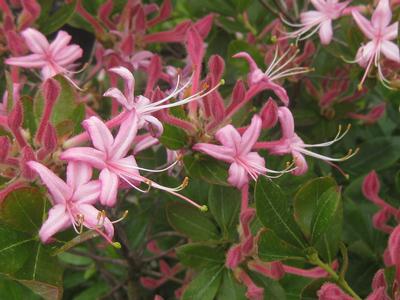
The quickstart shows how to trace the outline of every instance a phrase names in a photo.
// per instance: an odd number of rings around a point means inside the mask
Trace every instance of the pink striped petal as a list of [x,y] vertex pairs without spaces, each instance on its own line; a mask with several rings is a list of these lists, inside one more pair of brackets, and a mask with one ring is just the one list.
[[117,68],[112,68],[108,70],[113,73],[117,74],[123,78],[124,82],[125,89],[124,92],[125,96],[128,100],[131,106],[133,103],[134,90],[135,80],[133,74],[127,69],[124,67],[115,67]]
[[400,63],[400,57],[399,48],[395,43],[388,41],[384,41],[382,42],[381,51],[386,57],[387,58],[396,62]]
[[70,41],[72,37],[67,32],[60,30],[62,31],[59,31],[56,37],[50,44],[49,48],[51,52],[56,53],[59,51],[63,48],[67,46]]
[[389,0],[380,0],[377,7],[372,15],[371,21],[372,25],[375,29],[382,29],[386,27],[390,23],[392,16]]
[[68,166],[67,167],[67,177],[66,181],[69,186],[75,189],[79,186],[82,185],[86,183],[91,179],[92,175],[92,167],[86,163],[82,162],[69,162]]
[[261,133],[262,126],[262,122],[261,118],[257,115],[254,115],[253,117],[250,125],[243,134],[241,140],[239,152],[241,154],[245,154],[251,151],[251,150],[253,146],[257,141]]
[[392,40],[397,38],[398,34],[398,32],[399,22],[396,22],[389,26],[384,29],[384,39],[387,40]]
[[250,72],[253,72],[259,69],[256,63],[252,57],[246,52],[240,52],[234,55],[233,54],[233,58],[244,58],[248,63],[250,68]]
[[118,159],[124,157],[128,152],[132,145],[137,133],[138,119],[135,111],[133,111],[128,114],[128,116],[121,125],[118,133],[112,146],[112,149],[110,154],[113,159]]
[[83,126],[89,134],[93,144],[95,148],[106,153],[108,153],[111,149],[112,145],[114,141],[112,134],[108,128],[99,118],[93,116],[83,122]]
[[73,161],[78,161],[85,162],[92,166],[93,167],[98,169],[102,169],[106,167],[105,159],[106,159],[105,153],[90,147],[75,147],[73,148],[67,149],[67,150],[62,153],[61,153],[60,157],[62,160]]
[[319,35],[321,42],[323,45],[327,45],[331,42],[333,34],[332,23],[333,22],[329,19],[321,23],[321,25],[319,31]]
[[30,161],[26,164],[32,169],[37,172],[41,179],[48,189],[53,199],[55,204],[62,204],[69,200],[72,195],[72,189],[61,179],[49,169],[43,165],[34,161]]
[[29,28],[24,30],[21,34],[23,37],[28,47],[31,51],[35,53],[42,54],[48,50],[49,46],[49,44],[45,36],[41,33],[35,29],[31,28]]
[[43,243],[47,243],[53,235],[60,231],[67,229],[71,225],[71,221],[65,206],[61,204],[57,204],[49,210],[48,214],[48,218],[46,220],[42,225],[39,231],[39,237]]
[[247,183],[248,183],[248,176],[246,170],[240,165],[236,163],[232,163],[230,167],[228,172],[229,172],[228,182],[232,185],[240,189]]
[[115,88],[110,88],[102,95],[105,97],[110,97],[114,99],[120,103],[124,108],[128,110],[132,109],[132,105],[130,104],[125,96],[119,89]]
[[117,198],[118,184],[119,186],[119,179],[117,175],[106,168],[100,172],[99,179],[101,183],[101,187],[100,200],[101,204],[107,206],[112,207],[116,204]]
[[230,148],[237,151],[241,142],[241,137],[238,131],[231,125],[227,125],[217,131],[215,135],[215,138],[224,146],[228,148]]
[[308,169],[308,165],[304,156],[300,153],[296,151],[292,151],[292,153],[294,160],[295,166],[297,167],[293,172],[292,170],[292,174],[297,176],[306,173]]
[[142,118],[146,123],[145,127],[151,135],[155,137],[159,137],[162,135],[163,131],[163,126],[161,122],[156,118],[150,115],[146,115],[142,116]]
[[234,161],[234,158],[233,158],[236,153],[231,149],[224,146],[215,145],[211,144],[203,143],[199,143],[194,145],[192,149],[206,154],[211,156],[219,160],[225,161],[230,163]]
[[282,135],[283,138],[287,139],[291,139],[294,135],[294,121],[293,116],[289,109],[286,107],[279,107],[278,110],[278,115],[281,127]]
[[[113,225],[109,219],[107,218],[100,220],[98,218],[100,211],[98,210],[93,206],[89,204],[82,204],[78,205],[77,209],[84,217],[84,221],[83,223],[85,227],[90,228],[94,228],[98,227],[102,225],[104,228],[106,235],[110,238],[112,238],[114,234],[114,229]],[[98,222],[102,222],[102,224],[100,223]]]
[[48,63],[44,60],[42,54],[31,54],[29,55],[17,57],[12,57],[5,60],[5,63],[11,65],[23,67],[28,68],[41,68]]
[[83,50],[77,45],[71,45],[62,49],[58,52],[54,54],[54,59],[58,64],[62,66],[66,66],[72,63],[78,59],[83,56]]
[[368,20],[363,16],[356,10],[352,10],[352,15],[353,17],[360,29],[365,35],[367,37],[370,39],[374,39],[374,34],[375,30],[369,20]]
[[82,204],[95,204],[100,195],[101,189],[101,183],[99,180],[95,180],[81,185],[76,189],[72,198],[73,201]]

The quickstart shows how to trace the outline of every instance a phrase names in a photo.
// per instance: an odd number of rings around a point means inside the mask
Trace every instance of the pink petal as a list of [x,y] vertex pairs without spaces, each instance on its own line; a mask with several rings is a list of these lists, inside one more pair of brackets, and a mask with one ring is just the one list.
[[319,11],[321,11],[321,12],[325,10],[326,6],[326,5],[323,1],[319,0],[311,0],[311,2],[315,8]]
[[47,64],[42,68],[41,72],[42,76],[42,78],[45,80],[52,77],[56,75],[61,72],[57,69],[55,69],[53,65]]
[[[147,136],[140,141],[135,144],[134,150],[133,152],[135,155],[140,152],[155,145],[159,144],[159,140],[158,139],[153,137],[150,135]],[[167,150],[168,152],[168,149]]]
[[327,45],[331,42],[333,34],[332,23],[333,22],[329,19],[321,23],[321,25],[319,30],[319,34],[321,42],[323,45]]
[[51,237],[58,232],[64,230],[70,226],[71,226],[71,221],[65,206],[61,204],[57,204],[49,210],[47,219],[42,225],[39,232],[40,239],[44,243],[48,242]]
[[69,186],[75,189],[79,186],[84,184],[86,183],[91,179],[92,175],[92,167],[86,163],[82,162],[75,162],[73,161],[68,163],[67,170],[67,177],[66,181]]
[[162,135],[163,131],[163,126],[161,122],[156,118],[150,115],[145,115],[141,118],[146,122],[146,128],[151,135],[155,137],[159,137]]
[[352,10],[352,15],[357,24],[363,33],[370,39],[374,39],[375,34],[375,30],[370,22],[356,10]]
[[106,158],[105,153],[90,147],[76,147],[68,149],[67,150],[62,153],[61,153],[60,157],[62,160],[73,161],[78,161],[85,162],[92,166],[98,169],[102,169],[106,167],[105,160]]
[[21,34],[23,36],[28,47],[32,52],[40,54],[46,52],[49,47],[49,44],[45,36],[41,33],[35,29],[31,28],[29,28],[24,30]]
[[5,60],[5,63],[11,65],[18,66],[26,68],[41,68],[48,63],[44,60],[42,54],[32,54],[30,55],[23,56],[17,57],[12,57]]
[[324,16],[324,14],[318,11],[312,10],[310,11],[304,12],[300,14],[300,17],[301,23],[305,25],[306,26],[313,26],[318,25],[321,21],[325,19]]
[[237,151],[239,148],[241,141],[241,137],[238,131],[231,125],[227,125],[217,131],[215,135],[216,139],[224,146],[233,150]]
[[229,172],[228,182],[232,185],[240,189],[247,183],[248,183],[248,176],[246,170],[240,165],[236,163],[232,163],[230,167],[228,172]]
[[308,166],[305,157],[300,153],[296,151],[293,151],[292,153],[294,160],[294,162],[297,168],[292,172],[295,176],[301,175],[307,172],[308,168]]
[[72,194],[72,189],[68,185],[49,169],[43,165],[34,161],[30,161],[26,164],[32,169],[37,172],[41,179],[48,189],[53,199],[55,204],[62,204],[69,200]]
[[[78,212],[82,214],[84,217],[84,221],[83,223],[85,227],[90,228],[95,228],[99,226],[99,221],[98,217],[100,212],[99,210],[98,210],[93,206],[89,204],[80,204],[77,208]],[[112,238],[114,234],[114,228],[111,222],[108,218],[103,219],[105,220],[100,220],[103,224],[105,231],[106,235],[110,238]]]
[[115,67],[117,68],[112,68],[108,70],[113,73],[117,74],[123,78],[124,82],[125,89],[124,93],[126,98],[128,99],[129,103],[133,104],[133,100],[134,90],[135,80],[133,75],[129,70],[124,67]]
[[108,153],[111,149],[112,145],[114,141],[112,134],[108,128],[99,118],[93,116],[83,122],[83,126],[89,134],[93,144],[95,148],[106,153]]
[[100,195],[101,189],[101,183],[99,180],[95,180],[78,186],[75,191],[73,197],[72,196],[73,201],[82,204],[95,204]]
[[110,97],[118,101],[124,108],[129,110],[132,109],[132,105],[130,104],[125,96],[119,89],[115,88],[110,88],[102,95],[105,97]]
[[242,155],[247,153],[250,152],[253,146],[257,141],[261,133],[262,124],[262,120],[261,119],[258,115],[254,115],[253,117],[250,125],[243,134],[242,137],[240,145],[239,153]]
[[132,145],[137,133],[138,126],[137,122],[138,122],[137,116],[135,111],[132,111],[124,121],[121,125],[118,133],[112,146],[111,155],[113,159],[118,159],[124,157],[127,153]]
[[206,154],[211,156],[219,160],[221,160],[227,162],[233,162],[234,158],[232,157],[236,154],[234,150],[224,146],[215,145],[206,143],[199,143],[194,145],[192,149]]
[[54,54],[54,59],[59,65],[64,66],[68,65],[80,58],[83,54],[83,50],[77,45],[72,45],[65,47],[58,52]]
[[396,22],[389,26],[384,29],[384,39],[387,40],[392,40],[397,38],[398,34],[398,32],[399,22]]
[[101,186],[100,201],[102,205],[109,206],[111,207],[115,205],[117,200],[117,194],[119,182],[119,178],[118,177],[115,173],[111,172],[106,168],[100,172],[99,179],[101,182]]
[[187,48],[188,54],[194,67],[194,68],[198,68],[200,66],[203,59],[204,53],[204,44],[203,40],[196,29],[193,27],[188,30],[187,37]]
[[[256,152],[250,152],[245,156],[245,160],[249,165],[254,167],[255,166],[259,167],[260,170],[264,168],[265,168],[265,159],[262,157]],[[264,173],[263,171],[262,173]]]
[[388,41],[383,41],[382,44],[381,48],[381,52],[389,59],[399,63],[400,61],[400,57],[399,48],[395,43]]
[[233,58],[244,58],[248,63],[250,68],[250,72],[253,72],[259,69],[256,63],[252,57],[246,52],[240,52],[234,55],[233,54]]
[[371,21],[372,25],[375,29],[382,29],[388,25],[390,23],[392,16],[389,0],[380,0],[377,7],[372,15]]
[[51,43],[49,48],[51,52],[56,53],[62,49],[63,48],[67,46],[70,41],[72,37],[67,32],[60,30],[62,31],[59,31],[56,37]]
[[281,127],[282,135],[283,138],[287,139],[291,139],[294,135],[294,121],[293,116],[289,109],[286,107],[279,107],[278,111],[278,115]]
[[371,41],[372,42],[369,42],[365,45],[360,47],[357,52],[356,57],[356,59],[358,63],[361,67],[366,68],[369,62],[373,57],[375,55],[376,47],[375,43]]
[[247,100],[253,97],[262,91],[267,90],[272,90],[280,99],[286,106],[289,104],[289,98],[285,89],[281,86],[280,85],[270,81],[271,80],[265,80],[261,81],[256,84],[252,85],[246,93],[245,98]]

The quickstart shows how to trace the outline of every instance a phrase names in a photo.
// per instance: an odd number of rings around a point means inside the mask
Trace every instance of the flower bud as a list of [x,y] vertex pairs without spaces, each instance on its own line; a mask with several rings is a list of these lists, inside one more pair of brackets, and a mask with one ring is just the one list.
[[135,29],[139,32],[141,32],[145,31],[146,27],[146,22],[145,13],[142,7],[139,7],[139,8],[136,14],[136,25]]
[[233,245],[228,251],[226,255],[226,259],[225,264],[227,268],[233,269],[237,267],[241,263],[243,259],[241,251],[241,245],[239,244],[235,244],[237,245]]
[[373,198],[377,196],[380,190],[380,184],[379,179],[375,170],[373,170],[366,176],[363,182],[362,187],[362,191],[365,197],[369,199]]
[[156,289],[159,285],[159,281],[150,277],[140,277],[140,282],[142,285],[143,286],[148,289]]
[[263,129],[267,129],[271,128],[275,126],[278,120],[278,107],[275,101],[270,97],[266,103],[261,110],[260,114],[262,121],[262,127]]
[[391,300],[391,298],[387,295],[385,287],[380,287],[376,289],[365,299],[368,300]]
[[372,222],[374,227],[377,229],[387,233],[391,233],[393,229],[393,227],[387,224],[391,216],[391,215],[390,211],[386,208],[383,208],[373,215]]
[[319,300],[352,300],[353,298],[346,294],[336,285],[332,283],[324,283],[317,293],[318,297]]
[[248,266],[250,270],[257,272],[267,277],[277,280],[281,279],[285,274],[285,272],[282,263],[277,261],[275,262],[266,262],[254,261],[255,260],[248,262]]
[[45,101],[45,105],[48,106],[52,107],[60,94],[61,90],[61,86],[60,85],[55,79],[49,78],[44,83],[42,89],[43,87],[43,94]]
[[152,19],[148,22],[148,27],[151,27],[169,18],[172,12],[172,7],[171,0],[164,0],[162,5],[159,11],[159,15]]
[[42,140],[42,143],[45,149],[50,152],[54,151],[57,147],[57,134],[55,128],[49,123],[48,123],[45,129]]
[[235,104],[239,103],[244,100],[246,91],[244,84],[242,80],[238,80],[235,85],[233,89],[232,96],[232,104]]
[[386,288],[387,284],[386,283],[384,272],[384,269],[379,269],[375,274],[373,278],[371,286],[373,290],[377,289],[381,287],[382,287]]
[[20,101],[19,101],[15,103],[13,108],[10,113],[8,117],[8,125],[13,131],[18,129],[22,126],[23,118],[23,109],[22,105]]
[[10,147],[10,143],[8,137],[6,136],[0,136],[0,162],[2,162],[7,158],[9,151]]
[[22,154],[20,162],[22,176],[29,180],[33,180],[37,174],[26,164],[30,161],[34,161],[36,160],[35,155],[33,149],[29,146],[28,145],[23,148],[22,149]]
[[213,21],[214,15],[212,14],[208,14],[208,15],[202,18],[196,22],[195,21],[194,26],[200,35],[202,39],[205,39],[209,33],[211,29]]
[[389,253],[392,263],[396,265],[396,266],[400,266],[400,225],[397,225],[393,231],[390,235],[388,243],[388,247]]

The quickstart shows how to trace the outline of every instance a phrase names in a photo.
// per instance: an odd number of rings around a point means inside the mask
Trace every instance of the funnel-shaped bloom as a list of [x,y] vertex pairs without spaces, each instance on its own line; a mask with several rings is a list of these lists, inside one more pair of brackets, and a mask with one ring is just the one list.
[[68,69],[72,63],[81,57],[83,53],[82,49],[77,45],[68,45],[71,39],[70,35],[64,31],[59,31],[54,41],[50,45],[45,36],[34,28],[28,28],[21,33],[28,47],[33,54],[19,57],[12,57],[5,60],[6,64],[27,68],[40,68],[43,80],[54,76],[58,74],[67,74],[69,73]]
[[340,17],[350,1],[340,2],[337,0],[310,0],[316,10],[312,10],[305,12],[301,13],[300,18],[301,24],[293,24],[283,20],[287,24],[294,27],[298,27],[299,29],[294,31],[287,34],[288,37],[295,38],[303,40],[308,38],[318,31],[320,39],[322,44],[326,45],[330,43],[332,39],[333,35],[332,21]]
[[290,47],[282,56],[278,58],[278,49],[276,49],[275,55],[267,70],[264,72],[259,68],[253,58],[246,52],[239,52],[232,57],[237,58],[243,58],[247,60],[250,68],[250,72],[248,78],[249,89],[246,93],[245,99],[249,99],[263,90],[272,90],[280,99],[285,105],[289,105],[289,98],[285,89],[280,84],[276,83],[277,80],[294,75],[309,72],[310,69],[302,67],[285,68],[294,60],[298,51],[297,51],[290,57],[286,59],[286,57],[292,49]]
[[251,152],[252,147],[257,141],[260,135],[262,127],[262,121],[260,117],[256,115],[252,118],[251,124],[241,136],[239,133],[232,125],[228,125],[218,130],[214,137],[223,145],[217,145],[205,143],[199,143],[194,145],[193,149],[202,152],[220,160],[230,163],[228,182],[232,185],[240,189],[249,181],[248,176],[249,175],[255,180],[257,180],[258,175],[269,172],[278,173],[276,172],[265,168],[265,160],[256,152]]
[[279,107],[278,116],[281,127],[282,137],[278,141],[264,142],[257,143],[256,148],[263,148],[268,149],[271,154],[281,155],[290,154],[293,156],[296,167],[293,172],[293,174],[298,175],[304,174],[308,170],[308,166],[304,156],[305,155],[311,156],[325,161],[334,162],[346,160],[356,154],[357,151],[352,152],[351,148],[347,155],[341,158],[334,158],[315,153],[306,148],[319,147],[324,147],[329,146],[343,138],[349,129],[349,127],[342,133],[340,128],[335,138],[331,141],[318,144],[305,144],[301,138],[294,132],[294,121],[293,116],[289,109],[285,107]]
[[[96,231],[109,241],[113,237],[114,229],[112,223],[98,210],[93,206],[99,197],[101,184],[98,180],[91,181],[92,173],[92,169],[89,165],[79,162],[71,162],[67,168],[67,178],[65,182],[43,165],[34,161],[30,161],[27,165],[39,175],[42,181],[47,187],[52,199],[53,206],[49,211],[48,218],[43,224],[39,232],[40,239],[44,242],[50,241],[51,237],[58,232],[66,229],[72,225],[77,232],[79,227],[83,226]],[[104,226],[105,235],[101,230]]]
[[359,86],[361,87],[373,64],[374,64],[378,71],[379,78],[385,86],[389,87],[390,83],[384,76],[380,63],[380,58],[382,53],[387,59],[400,63],[400,57],[399,48],[395,43],[390,41],[397,39],[398,33],[398,21],[390,25],[389,26],[392,16],[389,0],[380,0],[380,1],[374,12],[370,21],[360,14],[357,10],[353,10],[352,13],[354,19],[361,30],[370,41],[366,44],[360,47],[357,53],[355,62],[357,62],[361,67],[365,68],[365,72]]

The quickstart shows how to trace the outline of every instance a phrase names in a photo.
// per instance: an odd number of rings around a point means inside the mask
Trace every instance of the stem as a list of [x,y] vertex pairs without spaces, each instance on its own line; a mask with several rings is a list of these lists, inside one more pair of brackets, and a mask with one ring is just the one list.
[[337,271],[333,270],[331,266],[323,262],[319,259],[318,255],[311,255],[313,256],[309,257],[309,262],[316,265],[325,270],[340,287],[355,299],[358,300],[362,300],[362,298],[358,296],[355,292],[348,284],[343,276],[339,276],[336,272]]

